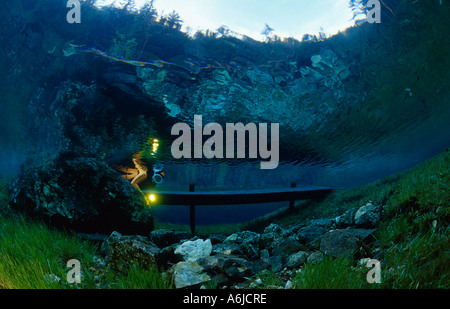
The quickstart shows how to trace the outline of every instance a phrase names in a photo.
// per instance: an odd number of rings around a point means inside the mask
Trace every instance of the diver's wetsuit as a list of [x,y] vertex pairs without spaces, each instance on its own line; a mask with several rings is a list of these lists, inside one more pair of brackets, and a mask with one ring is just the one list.
[[121,177],[127,180],[131,180],[131,184],[138,189],[143,189],[145,188],[140,188],[139,184],[147,189],[151,186],[151,188],[155,186],[151,181],[146,181],[148,177],[149,164],[143,161],[142,156],[139,152],[133,156],[132,160],[135,167],[136,168],[132,168],[120,166],[115,166],[115,168],[125,173],[126,174]]
[[135,155],[132,160],[138,172],[138,173],[133,179],[131,182],[131,184],[135,187],[139,189],[139,188],[138,184],[142,182],[147,179],[147,175],[148,169],[146,165],[144,163],[139,157],[141,157],[139,155]]

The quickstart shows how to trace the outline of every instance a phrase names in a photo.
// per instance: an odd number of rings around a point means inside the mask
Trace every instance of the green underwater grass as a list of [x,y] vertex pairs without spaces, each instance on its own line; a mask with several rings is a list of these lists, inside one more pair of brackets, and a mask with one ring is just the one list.
[[450,288],[450,229],[450,152],[447,150],[442,154],[417,167],[400,179],[393,187],[393,193],[386,206],[384,219],[377,233],[381,246],[387,250],[385,257],[387,269],[387,275],[385,285],[397,288]]
[[84,271],[87,265],[91,264],[95,251],[94,247],[87,242],[83,242],[74,236],[70,235],[48,228],[42,223],[37,222],[29,223],[23,217],[16,218],[1,217],[0,222],[0,284],[1,288],[28,289],[69,288],[76,287],[68,284],[66,278],[67,272],[66,263],[71,259],[76,259],[80,261],[82,265],[83,279],[83,287],[92,287],[92,279],[89,272]]
[[316,264],[306,264],[302,269],[293,279],[293,288],[300,289],[365,289],[375,287],[367,283],[366,276],[368,269],[360,266],[358,267],[353,265],[353,261],[349,258],[339,258],[325,257],[324,260]]
[[[95,289],[99,288],[120,289],[159,289],[168,288],[172,286],[170,281],[163,277],[158,269],[145,269],[133,266],[126,273],[116,273],[108,269],[102,271],[97,268],[94,262],[94,256],[98,254],[98,248],[86,241],[81,240],[71,233],[55,230],[40,222],[29,222],[22,217],[2,216],[0,220],[0,289]],[[81,283],[68,283],[67,275],[70,268],[65,267],[70,259],[76,259],[80,261],[81,267]]]
[[157,268],[146,269],[140,268],[136,266],[131,266],[126,275],[118,279],[118,283],[111,286],[118,289],[169,289],[173,287],[172,281],[168,278],[164,277],[161,273]]
[[[384,214],[379,228],[375,235],[381,247],[385,252],[382,270],[382,283],[374,287],[407,289],[416,288],[450,288],[450,243],[449,239],[450,205],[450,151],[445,152],[408,171],[353,190],[336,192],[326,204],[331,203],[333,199],[339,203],[344,200],[353,201],[348,204],[352,207],[356,200],[359,206],[370,199],[385,205]],[[299,278],[301,287],[307,281],[306,287],[330,287],[325,273],[334,271],[327,267],[331,262],[326,260],[318,265],[307,265]],[[353,265],[349,264],[344,268],[338,263],[342,276],[351,278],[354,272]],[[322,278],[321,283],[315,282],[311,285],[311,276],[307,275],[309,271],[317,279]],[[354,283],[350,280],[347,287],[354,288]]]

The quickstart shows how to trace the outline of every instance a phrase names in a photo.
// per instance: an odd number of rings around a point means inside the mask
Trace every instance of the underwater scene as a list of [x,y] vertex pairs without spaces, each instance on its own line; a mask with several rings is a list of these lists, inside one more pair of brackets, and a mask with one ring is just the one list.
[[[450,2],[446,0],[260,0],[39,0],[4,0],[1,8],[0,92],[2,96],[0,118],[0,289],[174,289],[184,291],[172,300],[175,304],[268,304],[281,294],[271,295],[269,290],[330,289],[447,289],[450,284],[449,252],[450,180]],[[198,290],[265,290],[251,294],[191,294]]]

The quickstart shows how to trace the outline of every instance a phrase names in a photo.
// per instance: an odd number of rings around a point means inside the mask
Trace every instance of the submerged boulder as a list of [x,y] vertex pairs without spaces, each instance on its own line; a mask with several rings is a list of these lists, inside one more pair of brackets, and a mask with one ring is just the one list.
[[263,230],[265,231],[261,234],[260,239],[260,244],[261,248],[267,249],[270,253],[285,237],[289,236],[288,232],[284,229],[279,226],[280,225],[274,224],[272,223]]
[[186,241],[179,245],[175,251],[175,254],[181,255],[185,261],[190,261],[194,262],[203,257],[209,256],[212,252],[212,248],[211,241],[208,239],[204,241],[201,239],[193,241]]
[[278,243],[274,248],[271,253],[272,253],[272,255],[280,256],[284,259],[285,259],[290,255],[294,253],[296,253],[305,248],[304,247],[304,246],[297,241],[295,237],[291,236],[286,238],[285,238]]
[[290,268],[291,269],[299,268],[301,266],[305,263],[308,257],[308,255],[306,252],[300,251],[299,252],[292,254],[288,257],[286,263],[286,267]]
[[253,263],[249,261],[242,257],[231,255],[216,254],[218,255],[209,256],[198,259],[197,262],[200,266],[202,266],[205,272],[213,278],[218,275],[225,276],[229,281],[234,282],[250,276],[254,275],[254,269]]
[[117,174],[109,165],[96,159],[81,157],[76,158],[61,156],[51,163],[25,170],[11,183],[9,203],[11,208],[21,212],[30,217],[42,219],[54,226],[82,232],[111,234],[114,230],[122,233],[147,235],[153,228],[153,218],[150,209],[146,207],[143,195]]
[[195,262],[190,261],[188,262],[180,262],[176,264],[173,268],[173,275],[174,283],[176,288],[183,288],[192,286],[209,281],[210,277],[204,272],[204,268]]
[[224,240],[224,244],[235,244],[239,245],[240,250],[248,259],[252,260],[258,258],[260,249],[260,234],[254,232],[246,231],[241,231],[243,232],[238,232],[231,235]]
[[333,221],[336,227],[339,228],[345,228],[351,226],[353,226],[355,223],[355,214],[359,208],[355,207],[348,210],[343,214],[333,219]]
[[127,271],[130,266],[133,265],[144,268],[150,268],[156,265],[159,254],[161,250],[158,248],[145,237],[138,235],[123,235],[114,231],[102,245],[101,248],[102,253],[106,256],[108,262],[115,270],[122,271]]
[[358,246],[359,239],[348,230],[331,230],[325,234],[320,243],[320,247],[321,251],[327,255],[338,257],[343,257],[348,255],[352,255],[356,250]]
[[363,206],[362,206],[356,211],[355,216],[355,224],[362,227],[372,228],[378,226],[380,219],[381,207],[374,205],[370,202]]
[[297,239],[302,243],[309,243],[316,239],[324,234],[327,230],[326,228],[318,224],[314,223],[313,223],[309,225],[299,230],[299,231],[297,235]]
[[371,235],[377,230],[375,229],[357,229],[349,228],[347,229],[343,229],[331,230],[324,234],[320,241],[320,250],[326,255],[337,257],[352,256],[356,253],[360,246],[360,245],[369,240]]

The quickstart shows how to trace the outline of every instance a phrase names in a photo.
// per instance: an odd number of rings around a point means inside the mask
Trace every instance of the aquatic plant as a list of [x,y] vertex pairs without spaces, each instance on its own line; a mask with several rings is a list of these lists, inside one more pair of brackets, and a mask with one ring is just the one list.
[[0,216],[5,212],[8,210],[8,200],[9,196],[8,191],[8,185],[9,181],[5,178],[4,177],[0,177]]
[[[14,218],[2,216],[0,220],[0,287],[11,289],[18,289],[75,288],[79,287],[90,288],[95,287],[94,280],[89,268],[92,264],[95,248],[89,243],[81,241],[74,235],[67,234],[56,230],[47,228],[43,223],[35,222],[29,222],[23,217]],[[71,259],[77,259],[83,263],[83,276],[82,285],[70,285],[66,280],[66,263]]]
[[379,241],[387,251],[385,256],[387,268],[387,272],[385,282],[386,286],[398,288],[448,288],[450,283],[450,257],[448,253],[450,214],[450,193],[448,189],[450,185],[450,154],[448,151],[416,168],[410,173],[401,178],[393,187],[393,193],[387,204],[385,219],[378,232]]
[[173,284],[171,281],[170,277],[166,277],[162,275],[160,271],[156,268],[147,269],[143,268],[133,265],[128,270],[127,274],[117,278],[117,283],[113,284],[111,288],[124,289],[168,289],[173,288]]
[[293,279],[293,288],[300,289],[359,289],[363,288],[365,289],[375,287],[367,283],[366,276],[368,270],[364,267],[354,265],[354,261],[349,258],[337,258],[327,257],[319,263],[307,263]]
[[259,289],[274,289],[280,286],[284,286],[285,284],[274,272],[270,271],[264,271],[248,279],[250,279],[252,283],[251,284],[252,288]]
[[[39,221],[29,221],[23,217],[11,213],[7,216],[0,216],[0,289],[93,289],[100,288],[123,289],[154,289],[171,288],[170,279],[163,276],[159,269],[154,268],[148,269],[133,265],[125,272],[118,272],[113,270],[107,265],[102,265],[103,262],[98,262],[99,249],[92,243],[78,238],[75,234],[51,228]],[[67,279],[68,272],[67,261],[72,259],[80,260],[81,267],[81,283],[69,283]]]

